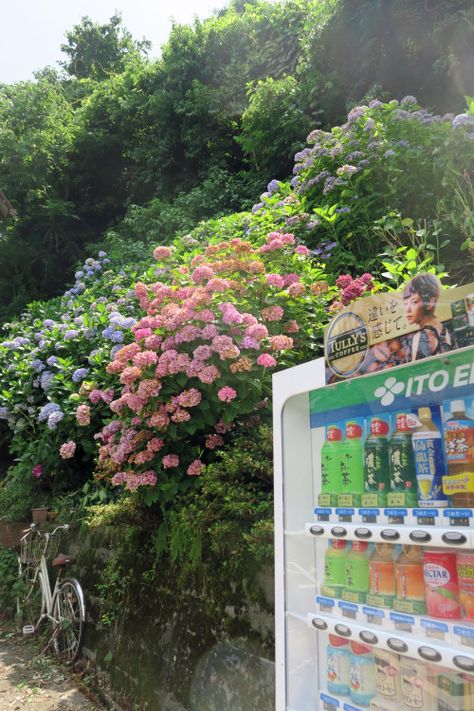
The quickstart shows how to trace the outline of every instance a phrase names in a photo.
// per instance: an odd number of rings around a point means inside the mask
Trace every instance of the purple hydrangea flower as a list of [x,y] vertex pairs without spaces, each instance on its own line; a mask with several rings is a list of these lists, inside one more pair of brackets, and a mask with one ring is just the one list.
[[44,370],[41,375],[40,380],[40,384],[43,390],[46,391],[51,387],[52,380],[54,376],[54,375],[51,371],[45,370]]
[[48,358],[46,361],[47,365],[51,367],[57,364],[58,360],[56,356],[53,355],[49,357]]
[[78,331],[74,329],[71,329],[67,331],[64,336],[65,340],[72,340],[78,336],[79,335]]
[[51,414],[61,409],[59,404],[51,402],[49,402],[41,408],[38,417],[38,422],[42,422],[46,421]]
[[55,430],[60,421],[64,418],[64,413],[60,410],[58,410],[50,414],[47,420],[47,425],[50,430]]
[[272,195],[279,188],[280,184],[275,178],[268,183],[267,187],[267,191],[269,195]]
[[31,366],[34,371],[38,373],[42,372],[46,367],[44,363],[40,360],[36,359],[31,362]]
[[89,369],[85,368],[80,368],[75,370],[72,376],[72,378],[73,382],[78,383],[85,379],[89,373]]
[[55,321],[51,319],[47,319],[43,321],[43,326],[46,328],[53,328],[55,324]]

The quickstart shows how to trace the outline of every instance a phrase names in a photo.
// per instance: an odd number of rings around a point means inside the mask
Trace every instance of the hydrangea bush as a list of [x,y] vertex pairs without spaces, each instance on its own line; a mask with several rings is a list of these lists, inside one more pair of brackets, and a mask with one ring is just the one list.
[[439,116],[419,107],[414,97],[406,96],[399,102],[395,100],[385,103],[376,100],[350,110],[346,123],[329,131],[315,130],[308,137],[308,146],[295,155],[294,177],[289,184],[273,181],[253,209],[263,223],[283,218],[285,229],[290,229],[318,254],[325,250],[327,257],[332,256],[329,267],[334,275],[345,267],[355,270],[377,268],[377,255],[383,250],[383,218],[389,216],[387,230],[396,230],[399,241],[406,244],[423,236],[421,246],[435,251],[434,257],[439,259],[439,245],[450,240],[450,260],[466,238],[459,229],[459,196],[472,194],[471,176],[474,159],[474,114],[469,112],[456,116],[449,114]]
[[[117,351],[107,370],[121,386],[120,396],[109,404],[115,417],[100,433],[99,473],[130,490],[145,486],[147,501],[167,501],[179,491],[194,485],[192,478],[199,475],[215,450],[224,444],[226,435],[239,419],[264,407],[271,394],[271,375],[275,369],[288,366],[316,354],[320,349],[322,328],[328,317],[327,307],[333,293],[326,280],[322,265],[309,259],[308,247],[297,243],[293,234],[273,231],[259,247],[239,237],[214,244],[185,257],[171,247],[156,247],[154,256],[163,269],[166,280],[139,281],[134,288],[144,314],[132,328],[135,341]],[[92,390],[88,399],[95,403],[101,396],[100,391]]]

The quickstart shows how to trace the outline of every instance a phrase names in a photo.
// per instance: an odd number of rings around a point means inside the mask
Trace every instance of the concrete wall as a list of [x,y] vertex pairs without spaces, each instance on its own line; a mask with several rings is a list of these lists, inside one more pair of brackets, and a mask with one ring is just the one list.
[[[121,574],[115,582],[110,582],[110,569],[113,565],[115,542],[127,534],[126,528],[105,527],[73,533],[64,548],[77,556],[77,563],[72,573],[81,581],[87,598],[88,618],[83,651],[105,678],[126,708],[155,711],[268,711],[274,710],[273,611],[273,583],[271,570],[263,571],[247,587],[248,597],[235,585],[223,583],[222,560],[207,570],[205,578],[191,586],[180,580],[179,569],[161,560],[154,574],[150,574],[150,556],[140,554],[140,544],[127,562],[125,584]],[[114,613],[101,622],[108,601]],[[117,589],[120,606],[113,605]],[[109,580],[105,589],[99,590],[105,579]]]

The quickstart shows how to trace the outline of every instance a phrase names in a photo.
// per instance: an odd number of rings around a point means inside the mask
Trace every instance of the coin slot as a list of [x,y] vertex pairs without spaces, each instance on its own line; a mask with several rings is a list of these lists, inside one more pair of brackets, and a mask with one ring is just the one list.
[[387,641],[387,645],[394,651],[400,653],[405,653],[408,651],[408,647],[406,643],[399,639],[395,638],[389,638]]
[[310,532],[312,535],[319,536],[324,534],[324,530],[325,530],[322,526],[316,525],[314,525],[310,527]]
[[331,530],[332,535],[335,537],[343,537],[347,535],[347,531],[344,527],[340,526],[334,526]]

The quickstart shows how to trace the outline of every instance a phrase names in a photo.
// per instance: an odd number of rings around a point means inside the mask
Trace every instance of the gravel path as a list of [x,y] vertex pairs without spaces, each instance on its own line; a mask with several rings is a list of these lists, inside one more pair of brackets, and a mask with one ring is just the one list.
[[103,707],[90,700],[77,688],[77,684],[67,671],[56,665],[53,659],[46,655],[38,658],[38,649],[30,640],[26,640],[10,632],[0,621],[0,711],[70,711],[102,711]]

